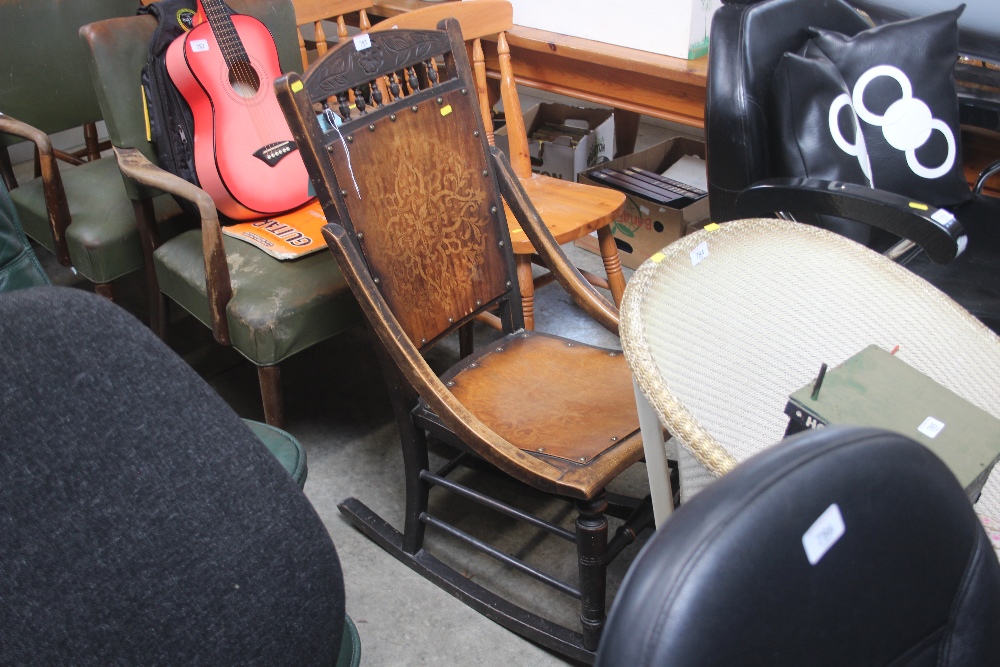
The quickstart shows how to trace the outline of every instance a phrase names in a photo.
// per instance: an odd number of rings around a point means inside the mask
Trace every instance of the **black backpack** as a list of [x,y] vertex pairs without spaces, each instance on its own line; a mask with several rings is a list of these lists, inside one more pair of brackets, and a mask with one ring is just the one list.
[[[197,10],[197,0],[161,0],[138,9],[137,14],[150,14],[157,18],[158,24],[150,42],[146,65],[142,69],[141,79],[148,115],[149,135],[162,168],[194,184],[199,185],[194,163],[193,133],[194,129],[192,113],[189,106],[174,85],[168,74],[165,61],[166,51],[173,41],[190,30]],[[190,212],[197,212],[193,205],[182,202],[183,207]]]
[[170,79],[166,69],[165,56],[167,49],[174,40],[191,29],[196,10],[196,0],[162,0],[138,9],[138,14],[151,14],[157,18],[158,24],[150,43],[146,65],[142,68],[141,79],[148,117],[149,137],[153,143],[161,166],[168,171],[194,184],[199,184],[194,167],[193,132],[193,118],[190,108]]

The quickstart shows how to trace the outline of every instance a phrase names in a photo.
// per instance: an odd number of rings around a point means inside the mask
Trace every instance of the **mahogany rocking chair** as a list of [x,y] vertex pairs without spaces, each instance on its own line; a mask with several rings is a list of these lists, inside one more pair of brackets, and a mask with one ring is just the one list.
[[[346,499],[339,507],[352,523],[398,559],[499,624],[577,660],[592,661],[605,619],[607,564],[652,521],[649,501],[617,502],[604,488],[643,455],[629,372],[620,353],[526,330],[501,192],[533,244],[570,294],[603,326],[617,334],[618,311],[579,275],[546,229],[503,155],[488,146],[458,22],[447,18],[443,31],[396,30],[372,33],[332,49],[301,78],[292,73],[276,81],[278,97],[330,223],[323,232],[372,329],[401,433],[406,482],[405,530],[401,534],[357,499]],[[575,543],[580,584],[564,582],[485,543],[435,515],[428,495],[446,490]],[[428,524],[581,601],[581,632],[570,630],[510,602],[440,561],[423,547]],[[470,457],[538,490],[576,502],[578,513],[575,532],[500,502],[447,476]],[[438,377],[421,354],[483,312],[498,311],[504,336]],[[427,435],[460,449],[460,457],[437,471],[429,469]],[[606,514],[627,516],[627,521],[609,542]],[[356,109],[350,107],[348,91],[353,91]],[[443,57],[443,68],[427,64]]]
[[[527,132],[514,79],[510,53],[505,33],[513,28],[513,8],[509,0],[465,0],[460,3],[433,5],[404,13],[376,24],[370,31],[401,29],[434,29],[440,20],[449,17],[458,20],[472,61],[476,91],[489,145],[494,145],[493,106],[502,98],[507,127],[509,160],[528,197],[552,235],[559,244],[570,243],[596,230],[605,271],[606,278],[588,272],[580,272],[590,283],[610,291],[616,306],[620,305],[625,286],[618,250],[612,234],[612,222],[622,214],[625,203],[625,195],[612,189],[568,181],[532,172]],[[526,329],[534,329],[534,290],[556,278],[551,271],[533,278],[532,263],[545,265],[537,250],[507,210]],[[484,37],[493,40],[495,35],[499,80],[488,79],[483,45]],[[495,318],[482,316],[483,320],[495,328],[501,328]]]

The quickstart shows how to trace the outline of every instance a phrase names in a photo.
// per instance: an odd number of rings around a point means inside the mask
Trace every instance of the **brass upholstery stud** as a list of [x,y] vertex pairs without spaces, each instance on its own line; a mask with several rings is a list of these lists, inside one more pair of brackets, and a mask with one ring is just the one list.
[[480,133],[477,129],[473,134],[474,137],[479,137],[480,135]]
[[369,130],[373,132],[375,131],[376,127],[374,124],[370,124],[368,127]]
[[618,437],[616,436],[612,436],[611,439],[612,443],[613,442],[617,441]]
[[448,319],[448,323],[450,324],[454,322],[454,318],[453,317],[449,317]]
[[509,281],[506,282],[506,287],[509,288],[511,287],[511,282]]
[[615,352],[610,352],[609,355],[611,357],[616,357],[617,355],[617,353]]
[[436,102],[440,105],[444,103],[443,97],[437,97],[436,100]]
[[390,116],[390,120],[393,122],[394,122],[398,119],[397,118],[395,114],[391,114]]
[[343,189],[340,190],[340,194],[342,197],[346,197],[347,195],[347,191]]
[[461,91],[461,93],[462,95],[466,95],[468,91],[467,90],[466,88],[462,88]]
[[501,239],[498,243],[499,247],[504,247],[504,241],[502,240]]
[[362,240],[364,237],[364,236],[363,232],[358,232],[357,235],[358,240]]
[[418,111],[418,107],[416,105],[412,105],[414,106],[411,106],[411,111],[416,112]]
[[586,458],[585,457],[581,457],[580,456],[579,461],[584,462],[586,462]]
[[568,343],[567,346],[569,347],[573,347],[574,345],[574,343]]
[[450,381],[446,383],[448,387],[452,387],[455,385],[454,381]]
[[501,347],[496,348],[497,353],[498,352],[502,352],[503,350],[502,346]]
[[543,447],[539,447],[537,451],[539,452],[543,452],[545,451]]
[[482,172],[482,175],[485,177],[489,176],[488,175],[488,170],[484,169]]
[[347,138],[348,143],[353,143],[354,139],[353,140],[353,135],[349,135]]
[[498,212],[498,208],[496,206],[492,206],[490,210],[491,214],[495,214]]
[[482,303],[481,300],[477,300],[476,303],[476,305],[477,307],[481,306]]
[[427,343],[427,339],[426,338],[422,338],[421,341],[421,345],[423,345]]
[[469,368],[476,368],[477,366],[477,364],[475,363],[471,363],[469,366]]
[[373,280],[373,281],[376,285],[380,283],[380,279],[378,277],[374,277]]

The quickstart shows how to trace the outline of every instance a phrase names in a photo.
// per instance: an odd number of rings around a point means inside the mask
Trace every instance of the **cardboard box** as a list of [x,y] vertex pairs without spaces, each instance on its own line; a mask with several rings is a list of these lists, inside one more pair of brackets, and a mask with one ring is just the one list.
[[512,0],[514,24],[685,59],[697,58],[707,54],[710,27],[713,14],[721,5],[721,0],[632,0],[626,3],[615,3],[602,0]]
[[[632,194],[626,193],[626,207],[623,215],[611,225],[623,266],[635,269],[654,253],[681,237],[706,225],[709,221],[709,209],[708,196],[696,201],[681,209],[673,209]],[[701,141],[684,137],[675,137],[640,152],[620,158],[584,171],[579,177],[579,182],[604,187],[600,182],[588,177],[588,173],[600,168],[622,168],[635,167],[661,173],[685,155],[693,155],[705,159],[705,144]],[[599,255],[597,235],[593,233],[575,241],[575,245]]]
[[[529,141],[529,150],[532,160],[532,171],[564,180],[575,181],[578,174],[588,167],[610,160],[615,153],[615,133],[613,111],[603,109],[585,108],[553,103],[540,103],[527,110],[523,115]],[[554,138],[552,133],[546,130],[546,140],[540,140],[536,137],[542,128],[547,128],[553,125],[564,125],[586,133],[581,137],[572,137],[568,134]],[[497,147],[509,155],[507,130],[506,126],[496,131],[495,140]],[[574,147],[573,138],[578,139]]]

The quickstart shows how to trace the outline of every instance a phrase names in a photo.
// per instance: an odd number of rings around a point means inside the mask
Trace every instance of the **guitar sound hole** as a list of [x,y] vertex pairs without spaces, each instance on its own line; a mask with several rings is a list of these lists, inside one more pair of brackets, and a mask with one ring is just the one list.
[[229,80],[233,90],[241,97],[248,99],[254,97],[260,89],[260,80],[255,70],[249,62],[245,61],[240,61],[230,68],[229,73]]

